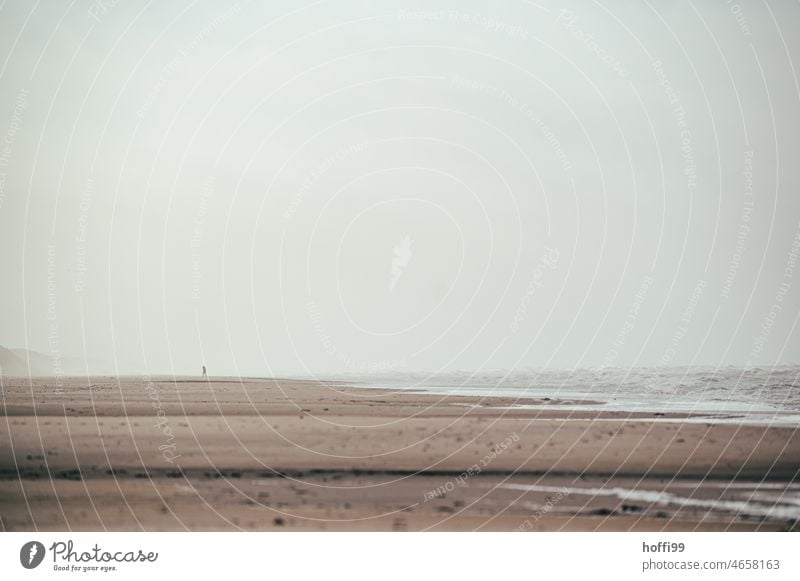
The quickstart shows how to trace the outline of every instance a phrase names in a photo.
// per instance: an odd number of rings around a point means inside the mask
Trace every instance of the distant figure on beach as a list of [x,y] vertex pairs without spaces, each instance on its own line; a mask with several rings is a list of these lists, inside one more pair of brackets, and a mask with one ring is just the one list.
[[203,378],[207,378],[207,372],[206,367],[204,364],[202,367],[202,376]]

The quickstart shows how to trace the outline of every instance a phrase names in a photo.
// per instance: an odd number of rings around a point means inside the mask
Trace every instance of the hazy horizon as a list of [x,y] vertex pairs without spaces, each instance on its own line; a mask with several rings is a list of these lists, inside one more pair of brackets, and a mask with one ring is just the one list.
[[2,265],[0,346],[35,350],[54,358],[82,357],[129,372],[197,374],[204,363],[212,375],[319,375],[345,372],[799,364],[800,294],[794,281],[800,245],[800,85],[796,75],[800,41],[790,24],[800,21],[800,5],[774,2],[756,6],[706,1],[666,6],[632,3],[609,7],[576,3],[388,2],[235,3],[187,2],[158,6],[123,2],[35,3],[11,0],[0,5],[0,230]]

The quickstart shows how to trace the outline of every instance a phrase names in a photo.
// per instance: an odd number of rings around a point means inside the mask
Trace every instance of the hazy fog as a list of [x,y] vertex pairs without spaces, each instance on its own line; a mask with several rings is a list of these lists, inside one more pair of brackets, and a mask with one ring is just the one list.
[[0,344],[66,357],[88,356],[91,370],[111,366],[125,372],[198,372],[204,361],[212,374],[298,374],[373,369],[502,369],[529,367],[798,363],[800,164],[800,7],[797,3],[653,2],[570,3],[570,12],[554,2],[336,2],[144,3],[125,0],[69,3],[11,0],[0,7],[0,242],[2,246]]

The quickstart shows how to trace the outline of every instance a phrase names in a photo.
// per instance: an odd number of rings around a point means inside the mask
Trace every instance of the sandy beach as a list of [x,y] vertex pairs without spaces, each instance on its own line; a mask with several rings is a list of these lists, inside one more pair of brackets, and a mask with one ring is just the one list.
[[[55,379],[3,377],[0,428],[0,527],[4,530],[266,530],[305,531],[326,530],[591,531],[796,530],[800,498],[800,435],[794,427],[727,424],[710,415],[604,412],[578,402],[447,396],[351,387],[333,382],[273,379],[106,377]],[[574,404],[572,410],[548,409],[566,403]]]

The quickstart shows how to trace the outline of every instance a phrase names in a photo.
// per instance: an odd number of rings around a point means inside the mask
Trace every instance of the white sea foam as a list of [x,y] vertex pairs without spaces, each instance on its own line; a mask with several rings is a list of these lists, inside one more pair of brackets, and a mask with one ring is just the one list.
[[[773,519],[800,519],[800,503],[795,496],[771,495],[767,498],[755,491],[745,500],[737,499],[711,499],[686,497],[663,491],[629,489],[621,487],[593,488],[533,485],[507,483],[499,486],[507,489],[525,491],[561,493],[568,495],[605,496],[614,497],[622,501],[644,502],[668,506],[698,508],[716,512],[723,511],[752,516],[761,516]],[[763,499],[764,503],[756,502]]]

